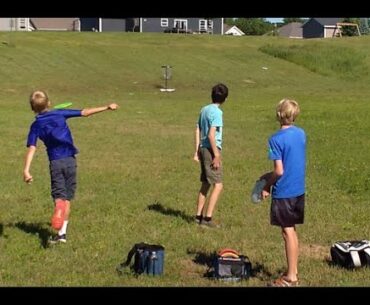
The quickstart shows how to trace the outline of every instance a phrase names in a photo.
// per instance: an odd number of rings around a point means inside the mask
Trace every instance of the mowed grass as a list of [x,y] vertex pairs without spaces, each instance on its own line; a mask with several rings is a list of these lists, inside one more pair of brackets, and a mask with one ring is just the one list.
[[[296,123],[305,129],[308,137],[307,156],[307,194],[305,224],[298,227],[300,246],[299,272],[302,286],[370,286],[369,269],[349,271],[334,267],[328,262],[330,245],[335,241],[349,239],[370,239],[368,194],[370,179],[369,63],[370,37],[341,39],[296,41],[272,37],[232,37],[224,36],[118,33],[0,33],[0,95],[2,144],[0,150],[1,165],[0,238],[0,286],[264,286],[285,269],[286,262],[280,229],[269,224],[269,201],[254,206],[250,200],[250,192],[256,179],[265,172],[271,170],[273,164],[267,158],[267,139],[278,127],[275,117],[275,105],[284,97],[295,98],[300,104],[302,112]],[[46,241],[50,233],[50,219],[53,209],[46,152],[40,141],[32,166],[33,185],[26,185],[22,180],[26,135],[34,117],[27,100],[31,91],[39,88],[47,91],[53,103],[73,102],[73,108],[93,107],[116,101],[121,106],[118,111],[102,113],[92,117],[70,119],[69,123],[78,149],[78,187],[71,214],[67,244],[47,248]],[[224,82],[230,89],[230,96],[224,106],[224,190],[213,217],[224,226],[218,230],[203,229],[193,223],[199,185],[199,166],[193,161],[195,124],[200,108],[210,102],[210,89],[216,82]],[[133,244],[142,241],[165,245],[165,271],[163,276],[155,278],[128,274],[118,277],[114,268],[125,259]],[[213,252],[226,247],[234,248],[250,257],[255,276],[241,283],[215,282],[203,276],[208,270],[207,261]],[[336,50],[344,52],[352,72],[333,69],[331,65],[312,68],[312,58],[329,61]],[[298,44],[306,56],[290,61],[264,53],[261,49],[275,45],[288,52]],[[173,78],[168,85],[177,89],[172,93],[162,93],[158,90],[163,84],[161,65],[173,65]],[[355,55],[352,64],[350,51]]]

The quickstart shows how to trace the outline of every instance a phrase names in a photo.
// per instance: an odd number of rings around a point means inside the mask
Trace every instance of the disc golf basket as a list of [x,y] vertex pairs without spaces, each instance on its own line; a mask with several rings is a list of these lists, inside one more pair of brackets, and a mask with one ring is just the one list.
[[163,77],[165,81],[165,83],[164,88],[161,88],[160,91],[163,92],[172,92],[176,90],[173,88],[168,88],[168,81],[171,79],[172,75],[172,66],[167,65],[163,65],[162,68]]

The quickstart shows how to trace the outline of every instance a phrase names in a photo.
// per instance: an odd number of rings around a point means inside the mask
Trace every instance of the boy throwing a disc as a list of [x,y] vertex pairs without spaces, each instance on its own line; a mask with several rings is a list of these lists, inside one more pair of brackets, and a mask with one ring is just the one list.
[[49,160],[49,165],[51,181],[51,193],[55,206],[54,213],[51,220],[52,229],[58,230],[58,233],[50,241],[51,243],[66,242],[66,233],[70,211],[70,204],[74,196],[76,188],[76,161],[75,156],[78,152],[73,142],[72,135],[66,121],[67,119],[75,117],[85,117],[108,110],[116,110],[119,106],[114,103],[105,106],[80,110],[51,110],[51,103],[46,92],[39,90],[32,92],[29,100],[32,110],[36,113],[36,117],[30,128],[27,140],[27,150],[23,174],[25,183],[30,183],[34,180],[29,170],[36,150],[37,139],[41,139],[45,144]]

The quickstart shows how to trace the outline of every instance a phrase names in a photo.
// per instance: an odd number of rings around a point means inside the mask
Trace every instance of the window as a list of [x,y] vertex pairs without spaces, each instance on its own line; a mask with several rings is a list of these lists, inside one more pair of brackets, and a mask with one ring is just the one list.
[[161,27],[168,27],[168,18],[161,18]]
[[199,22],[199,32],[206,32],[207,29],[206,26],[207,21],[204,19],[200,19]]
[[187,31],[188,23],[186,19],[175,19],[174,22],[174,28],[176,28],[179,32],[179,30],[183,31]]

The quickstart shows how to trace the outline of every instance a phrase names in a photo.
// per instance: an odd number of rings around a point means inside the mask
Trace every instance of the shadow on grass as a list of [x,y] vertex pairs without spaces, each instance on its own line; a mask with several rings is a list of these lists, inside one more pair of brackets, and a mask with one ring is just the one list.
[[163,214],[166,215],[177,217],[179,217],[186,221],[188,223],[193,223],[194,221],[194,217],[191,216],[186,214],[182,211],[164,207],[160,202],[155,202],[152,204],[148,205],[148,210],[152,210]]
[[4,230],[4,226],[1,222],[0,224],[0,238],[3,234]]
[[[191,249],[187,249],[187,254],[195,255],[194,259],[193,260],[194,263],[208,267],[207,271],[204,275],[204,277],[210,278],[214,278],[214,271],[212,267],[217,254],[216,252],[209,253],[209,252],[196,251]],[[271,280],[272,274],[263,264],[256,262],[252,264],[251,277],[255,277],[263,281],[267,280]],[[279,272],[282,270],[278,271]]]
[[24,221],[23,221],[8,225],[12,226],[17,228],[27,233],[33,234],[37,236],[40,240],[41,246],[44,248],[48,248],[49,244],[48,243],[49,238],[52,233],[52,232],[49,228],[43,228],[44,224],[42,223],[28,223]]

